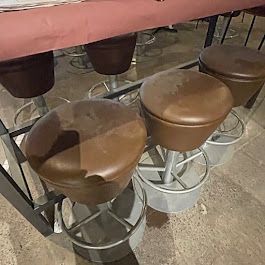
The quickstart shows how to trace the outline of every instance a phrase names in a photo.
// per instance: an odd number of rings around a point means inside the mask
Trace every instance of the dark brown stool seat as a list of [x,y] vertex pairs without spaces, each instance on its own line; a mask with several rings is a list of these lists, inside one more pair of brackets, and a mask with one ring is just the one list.
[[222,45],[216,45],[205,48],[200,55],[199,60],[200,71],[213,76],[224,82],[230,89],[234,98],[234,106],[244,105],[263,85],[265,81],[265,55],[259,51],[240,46]]
[[246,13],[251,14],[255,16],[265,17],[265,5],[257,7],[256,7],[249,9],[245,10]]
[[201,146],[225,118],[232,108],[233,100],[231,93],[225,84],[216,79],[204,74],[198,72],[187,70],[180,70],[175,68],[156,74],[144,82],[140,90],[140,97],[143,110],[153,142],[169,150],[184,152],[192,150]]
[[136,44],[136,37],[137,37],[135,33],[131,33],[129,34],[123,35],[103,40],[89,44],[85,45],[85,49],[96,72],[106,75],[116,75],[121,74],[127,71],[130,67],[134,51]]
[[74,102],[62,105],[48,113],[35,124],[27,137],[26,146],[26,155],[31,166],[40,176],[43,180],[59,191],[66,195],[72,200],[83,204],[94,205],[109,201],[123,191],[130,181],[133,172],[142,154],[146,139],[146,130],[142,119],[134,112],[124,105],[111,100],[99,99]]
[[51,51],[49,52],[33,55],[11,60],[0,62],[0,82],[14,97],[21,98],[31,98],[36,97],[42,95],[48,91],[53,87],[54,83],[54,69],[53,52]]

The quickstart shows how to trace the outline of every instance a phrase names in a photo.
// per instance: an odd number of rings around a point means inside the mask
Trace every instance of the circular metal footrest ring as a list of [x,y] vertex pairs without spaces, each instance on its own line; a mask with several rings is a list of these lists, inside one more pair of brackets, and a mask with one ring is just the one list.
[[132,105],[132,104],[136,103],[139,98],[139,91],[133,91],[131,92],[130,92],[119,97],[119,101],[123,103],[128,106]]
[[[226,34],[225,39],[231,39],[239,36],[239,35],[235,29],[229,28]],[[218,28],[214,36],[215,38],[220,39],[222,36],[221,31],[222,33],[222,28],[220,28],[222,27]]]
[[[83,74],[88,73],[91,71],[93,71],[93,67],[90,62],[90,65],[85,63],[84,61],[80,62],[79,57],[75,57],[70,60],[70,64],[71,66],[80,70],[86,70],[86,72],[83,72]],[[75,72],[70,72],[73,73]]]
[[[101,87],[103,87],[106,92],[115,91],[115,89],[111,87],[110,82],[109,80],[104,80],[94,85],[89,89],[88,94],[88,98],[96,97],[102,94],[102,95],[106,94],[104,92],[93,95],[93,92],[97,89]],[[129,80],[117,80],[118,85],[119,84],[117,88],[125,84],[129,84],[133,82]],[[127,95],[123,95],[119,97],[120,102],[121,101],[127,97]]]
[[[136,175],[135,175],[132,180],[133,182],[134,190],[137,196],[140,200],[142,204],[142,207],[140,215],[135,225],[126,224],[126,222],[124,219],[124,226],[128,227],[129,226],[132,228],[128,231],[126,236],[120,240],[104,244],[98,244],[98,245],[87,242],[72,234],[70,231],[73,228],[68,228],[65,223],[62,213],[62,203],[61,201],[58,205],[58,213],[59,221],[62,225],[62,229],[67,235],[73,243],[82,248],[89,250],[105,250],[113,248],[125,243],[134,235],[141,225],[145,219],[146,211],[147,207],[146,198],[146,194],[141,184],[141,182]],[[136,188],[136,183],[137,183],[140,189],[142,194],[140,196],[139,193],[139,189]]]
[[[80,47],[80,50],[82,50],[82,52],[78,52],[76,51],[72,52],[68,52],[67,49],[63,49],[62,52],[64,55],[71,57],[79,57],[86,56],[86,53],[82,47]],[[77,50],[77,48],[74,49]]]
[[136,42],[136,46],[144,46],[153,44],[155,42],[156,38],[154,34],[145,32],[141,32],[143,33],[139,33],[143,36],[147,36],[148,38],[148,40],[143,42]]
[[[245,133],[246,127],[244,122],[234,110],[233,110],[229,113],[232,115],[236,118],[237,121],[235,125],[231,128],[227,130],[225,127],[224,122],[220,125],[218,129],[214,132],[212,137],[217,136],[221,134],[227,136],[231,136],[229,137],[234,138],[234,140],[228,142],[220,143],[212,141],[208,139],[205,143],[209,143],[219,145],[228,145],[233,144],[239,141]],[[239,135],[235,136],[231,134],[226,134],[238,128],[238,124],[241,127]],[[224,129],[220,128],[223,127]]]
[[[74,51],[71,52],[66,49],[61,50],[63,54],[64,55],[70,57],[71,59],[69,63],[72,67],[77,69],[79,72],[77,72],[69,70],[67,71],[73,74],[85,74],[90,72],[94,70],[93,67],[90,62],[86,52],[85,51],[84,46],[80,45],[82,46],[73,47]],[[79,70],[84,70],[82,71]]]
[[[103,80],[105,81],[102,81],[94,85],[89,89],[88,94],[88,98],[90,98],[94,97],[93,94],[93,93],[98,87],[103,86],[105,87],[106,92],[109,92],[110,90],[107,84],[108,82],[108,80]],[[94,95],[97,96],[99,95]]]
[[[226,127],[224,122],[219,127],[206,142],[203,147],[207,153],[210,162],[210,166],[216,166],[221,165],[229,161],[233,156],[236,143],[241,140],[245,133],[246,127],[244,122],[233,109],[230,114],[236,119],[235,125],[228,129],[224,128]],[[237,135],[233,134],[233,132],[237,132]]]
[[144,50],[145,46],[146,46],[150,45],[154,43],[156,39],[156,37],[153,33],[143,32],[139,34],[142,40],[144,38],[142,37],[147,37],[147,40],[145,41],[141,41],[141,40],[136,42],[136,47],[134,57],[132,59],[132,65],[138,64],[136,63],[139,62],[139,58],[142,56],[146,56],[144,54]]
[[[208,157],[205,151],[201,148],[199,148],[199,152],[191,155],[191,156],[176,164],[175,167],[178,167],[188,163],[189,162],[195,160],[199,156],[203,156],[205,164],[205,171],[203,175],[198,175],[196,172],[196,179],[199,178],[198,182],[195,184],[190,186],[184,182],[183,178],[175,176],[174,182],[167,184],[157,184],[150,180],[144,176],[143,171],[137,168],[137,172],[140,178],[144,185],[147,195],[147,202],[150,207],[159,211],[167,213],[176,213],[192,207],[195,204],[199,197],[201,188],[206,181],[209,176],[209,164]],[[188,178],[189,176],[189,170],[188,172]]]
[[[21,113],[27,108],[33,105],[35,105],[34,102],[35,101],[31,101],[25,104],[16,111],[13,119],[14,124],[17,125],[18,121],[18,118]],[[53,97],[56,98],[65,102],[65,103],[69,103],[71,102],[67,99],[62,97]],[[37,109],[36,105],[31,112],[31,114],[35,112]]]

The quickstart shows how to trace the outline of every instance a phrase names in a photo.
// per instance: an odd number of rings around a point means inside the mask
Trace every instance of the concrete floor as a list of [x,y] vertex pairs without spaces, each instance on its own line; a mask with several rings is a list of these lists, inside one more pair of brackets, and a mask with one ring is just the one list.
[[[238,112],[247,123],[247,133],[236,146],[236,153],[230,162],[211,171],[210,177],[204,188],[198,203],[191,209],[179,214],[162,214],[153,210],[148,209],[147,224],[144,239],[135,251],[135,255],[130,255],[118,262],[111,264],[146,265],[233,265],[261,265],[265,264],[265,128],[265,88],[251,110],[238,107]],[[93,264],[73,253],[71,242],[62,234],[55,234],[47,238],[39,234],[4,198],[0,196],[0,265],[84,265]],[[122,77],[133,81],[190,60],[195,59],[201,50],[206,32],[207,24],[203,22],[196,31],[194,22],[177,25],[178,34],[161,32],[157,36],[157,41],[146,50],[145,56],[140,57],[141,61],[134,66],[126,73]],[[105,78],[94,72],[84,73],[73,68],[68,64],[69,58],[62,56],[57,58],[56,75],[56,86],[48,93],[47,97],[63,96],[70,100],[83,99],[87,95],[88,87]],[[7,126],[12,126],[12,118],[17,108],[25,101],[12,98],[4,89],[0,87],[0,116]],[[234,19],[232,25],[238,31],[239,36],[226,42],[231,43],[242,44],[250,21],[250,16],[246,15],[244,23],[241,23],[241,17]],[[265,19],[258,18],[249,45],[256,48],[264,32]],[[0,160],[3,165],[5,159],[5,152],[0,148]],[[47,99],[52,104],[58,104],[62,102]],[[25,115],[23,120],[29,116]]]

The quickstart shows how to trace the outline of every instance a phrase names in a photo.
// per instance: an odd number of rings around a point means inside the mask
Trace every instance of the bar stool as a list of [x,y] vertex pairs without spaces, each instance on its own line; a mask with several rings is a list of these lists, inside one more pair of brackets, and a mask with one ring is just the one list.
[[[199,57],[199,65],[200,71],[215,77],[225,83],[230,89],[234,99],[234,103],[233,107],[242,106],[259,90],[263,87],[265,80],[265,55],[259,51],[245,47],[226,45],[218,45],[214,46],[210,46],[203,50]],[[245,130],[245,125],[243,121],[233,109],[231,114],[212,136],[208,139],[205,146],[211,165],[218,165],[227,162],[232,156],[234,152],[235,143],[239,141],[243,135]]]
[[[16,125],[18,117],[23,110],[34,103],[38,111],[41,116],[48,112],[48,108],[44,99],[42,95],[49,91],[53,87],[54,83],[54,67],[53,52],[49,51],[44,53],[32,55],[16,59],[0,62],[0,83],[9,91],[11,95],[17,98],[33,98],[33,100],[23,106],[19,109],[17,111],[14,118],[14,122]],[[62,98],[61,98],[61,100],[68,101]]]
[[146,61],[145,56],[146,58],[146,53],[147,47],[153,44],[156,40],[156,39],[155,35],[150,32],[144,31],[142,32],[138,32],[137,34],[137,38],[135,50],[134,55],[132,59],[132,64],[135,65],[138,63],[140,63]]
[[[175,213],[191,207],[195,204],[199,196],[201,188],[208,176],[209,172],[208,161],[206,153],[200,147],[222,122],[230,111],[233,104],[233,99],[231,93],[225,84],[216,79],[201,73],[188,70],[181,70],[174,68],[157,74],[146,80],[140,89],[140,98],[143,112],[150,135],[158,156],[147,163],[139,163],[137,171],[144,185],[147,195],[148,205],[158,211],[170,213]],[[200,156],[207,166],[203,168],[203,173],[195,171],[194,160]],[[160,161],[158,166],[156,161]]]
[[127,80],[121,81],[118,80],[118,75],[123,73],[127,71],[130,67],[132,60],[136,44],[136,33],[131,33],[129,34],[123,35],[103,40],[89,44],[85,45],[85,48],[88,55],[94,68],[97,73],[103,74],[108,76],[108,80],[96,84],[89,90],[88,94],[89,98],[93,96],[93,92],[101,86],[108,92],[117,89],[121,84],[131,82]]
[[108,262],[117,260],[126,255],[139,243],[143,235],[145,224],[145,214],[146,208],[145,193],[137,177],[133,178],[133,188],[128,185],[132,178],[136,166],[142,154],[146,140],[146,131],[145,126],[141,118],[122,103],[104,99],[92,99],[69,103],[59,106],[37,121],[27,136],[25,152],[30,165],[48,185],[61,192],[71,200],[72,214],[67,223],[65,216],[66,210],[66,199],[58,206],[60,219],[63,229],[72,241],[80,254],[95,262]]

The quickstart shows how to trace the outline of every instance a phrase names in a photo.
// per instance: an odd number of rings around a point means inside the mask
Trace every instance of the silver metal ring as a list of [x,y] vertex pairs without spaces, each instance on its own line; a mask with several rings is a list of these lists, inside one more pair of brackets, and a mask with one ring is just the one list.
[[138,184],[141,190],[142,196],[142,200],[140,195],[138,194],[137,189],[134,190],[138,197],[139,197],[143,204],[142,210],[140,215],[136,223],[124,238],[118,241],[112,243],[99,245],[94,245],[90,243],[84,241],[76,237],[72,236],[65,224],[63,219],[62,212],[62,205],[63,201],[59,202],[58,205],[58,216],[60,221],[62,225],[62,228],[73,243],[83,248],[93,250],[103,250],[115,247],[125,242],[130,239],[130,238],[136,231],[139,228],[143,221],[146,214],[147,206],[147,198],[146,193],[143,187],[141,182],[136,174],[135,173],[132,179],[134,187],[135,187],[135,179]]
[[[131,94],[135,93],[135,91],[131,91],[133,92],[130,92],[126,94],[119,97],[118,100],[123,103],[124,100],[126,100],[126,98],[131,96]],[[129,103],[125,105],[129,106],[134,103],[139,99],[139,91],[138,91],[135,96],[132,100],[130,99],[129,98]]]
[[[206,141],[207,144],[222,146],[231,145],[239,141],[244,134],[246,129],[245,123],[244,122],[234,110],[232,110],[231,113],[234,117],[236,117],[240,124],[242,129],[241,130],[240,134],[235,139],[235,140],[228,142],[217,142],[209,140]],[[220,135],[224,135],[225,136],[226,134],[219,133]]]
[[86,52],[79,53],[73,52],[69,52],[65,49],[61,50],[62,52],[65,56],[74,57],[81,57],[86,55]]
[[205,162],[205,167],[206,169],[204,174],[199,183],[189,188],[185,188],[181,190],[169,189],[168,189],[164,186],[162,187],[158,185],[156,185],[149,180],[145,178],[144,177],[141,173],[139,169],[136,170],[140,178],[144,183],[161,192],[168,193],[174,193],[178,194],[183,193],[187,193],[199,188],[200,187],[203,185],[208,178],[209,176],[209,171],[210,167],[209,164],[209,160],[207,154],[203,149],[204,148],[197,148],[202,152],[200,153],[204,156]]
[[100,86],[104,86],[106,91],[109,92],[110,90],[107,85],[108,80],[103,80],[105,81],[102,81],[94,85],[89,89],[88,94],[88,98],[92,98],[93,97],[92,94],[95,89]]
[[[104,87],[106,91],[106,92],[110,92],[111,90],[112,89],[108,86],[109,84],[109,80],[105,80],[103,81],[102,81],[94,85],[89,89],[88,94],[88,98],[90,98],[94,97],[92,94],[93,92],[97,87],[104,86]],[[122,100],[130,95],[130,93],[128,93],[119,97],[119,101],[123,101]],[[124,82],[125,84],[129,84],[133,82],[129,80],[118,80],[118,82]],[[137,99],[133,99],[133,102],[130,102],[130,104],[134,102]],[[96,97],[100,95],[100,94],[96,95],[95,96]]]
[[[35,102],[31,101],[25,104],[16,111],[13,119],[14,124],[17,125],[17,121],[18,117],[23,110],[28,107],[34,104],[34,103]],[[35,112],[35,109],[34,110]]]
[[145,32],[143,32],[139,34],[145,35],[149,37],[149,38],[150,39],[145,42],[138,42],[137,41],[136,46],[142,46],[149,45],[155,42],[156,38],[153,34]]
[[[23,110],[28,107],[35,104],[33,103],[35,102],[31,101],[25,104],[16,111],[13,119],[14,124],[17,125],[17,121],[18,117]],[[67,102],[65,103],[69,103],[71,102],[67,99],[62,97],[49,97],[52,98],[57,98],[61,100]],[[35,109],[34,107],[33,112],[36,111],[36,107]]]

